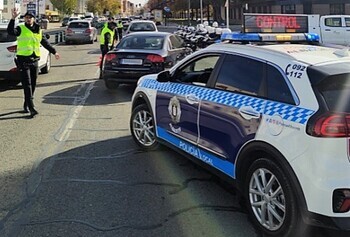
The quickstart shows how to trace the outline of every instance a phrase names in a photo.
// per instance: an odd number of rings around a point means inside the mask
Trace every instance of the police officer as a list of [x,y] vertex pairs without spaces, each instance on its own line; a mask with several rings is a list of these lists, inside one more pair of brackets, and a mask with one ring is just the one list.
[[117,24],[118,39],[120,41],[122,38],[123,28],[123,24],[121,20],[119,20]]
[[31,118],[38,114],[34,107],[33,98],[34,93],[38,74],[38,62],[40,58],[40,44],[45,48],[51,53],[54,54],[56,59],[59,59],[60,56],[43,35],[42,31],[39,25],[35,21],[35,17],[33,12],[27,12],[24,16],[25,23],[20,25],[15,28],[15,20],[20,14],[18,10],[15,7],[12,11],[12,18],[9,23],[7,29],[9,35],[17,36],[17,45],[16,62],[20,75],[22,85],[24,92],[24,103],[23,108],[25,113],[29,112]]
[[100,66],[100,79],[102,76],[102,68],[104,57],[107,53],[109,50],[113,49],[114,41],[115,37],[115,33],[116,23],[114,22],[108,22],[106,26],[102,30],[100,38],[100,47],[102,55]]

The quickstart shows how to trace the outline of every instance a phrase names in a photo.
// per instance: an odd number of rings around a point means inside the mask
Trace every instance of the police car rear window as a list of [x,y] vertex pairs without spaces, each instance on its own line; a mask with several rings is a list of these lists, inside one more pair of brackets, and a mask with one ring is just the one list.
[[0,43],[3,43],[12,42],[16,41],[16,37],[11,35],[8,35],[7,31],[5,28],[4,30],[0,30]]
[[323,97],[330,111],[350,113],[350,73],[345,74],[333,75],[324,79],[317,87],[317,88]]

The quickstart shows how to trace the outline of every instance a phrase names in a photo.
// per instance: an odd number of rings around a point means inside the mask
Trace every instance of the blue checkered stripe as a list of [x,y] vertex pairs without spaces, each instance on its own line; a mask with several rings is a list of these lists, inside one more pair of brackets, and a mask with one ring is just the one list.
[[182,95],[195,94],[202,100],[239,108],[243,106],[250,106],[257,111],[266,115],[272,116],[278,114],[285,120],[286,120],[302,124],[305,124],[310,117],[314,112],[314,111],[281,103],[269,101],[257,98],[239,94],[235,94],[230,92],[215,90],[208,88],[190,85],[186,84],[174,83],[158,83],[157,81],[150,79],[144,79],[140,86],[145,88],[152,89],[162,92],[167,93],[178,95]]
[[302,124],[306,124],[311,115],[315,113],[315,111],[293,106],[275,102],[268,101],[266,105],[265,112],[264,114],[274,116],[272,115],[278,114],[285,120],[286,120]]

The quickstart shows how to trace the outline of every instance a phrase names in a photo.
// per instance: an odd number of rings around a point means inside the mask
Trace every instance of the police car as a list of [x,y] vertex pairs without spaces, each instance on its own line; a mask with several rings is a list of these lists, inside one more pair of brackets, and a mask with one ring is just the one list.
[[[348,49],[335,49],[315,45],[318,39],[317,35],[300,33],[292,34],[243,34],[233,33],[223,36],[228,41],[240,41],[240,44],[230,43],[216,44],[189,56],[169,70],[155,75],[148,75],[141,78],[132,98],[132,114],[130,120],[130,130],[135,141],[142,149],[151,150],[156,149],[160,143],[169,146],[218,173],[234,181],[238,189],[248,203],[248,213],[256,226],[267,236],[303,236],[303,228],[308,224],[350,231],[350,56]],[[262,41],[296,42],[305,41],[309,43],[292,43],[270,44]]]

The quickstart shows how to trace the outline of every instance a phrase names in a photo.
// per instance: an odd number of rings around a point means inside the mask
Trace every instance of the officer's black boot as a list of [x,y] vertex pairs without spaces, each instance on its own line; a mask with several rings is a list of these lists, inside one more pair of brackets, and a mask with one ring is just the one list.
[[23,107],[23,113],[29,113],[28,107],[26,103],[27,102],[24,102]]
[[30,113],[30,117],[32,118],[39,113],[34,109],[34,106],[33,101],[31,98],[28,104],[28,106]]

